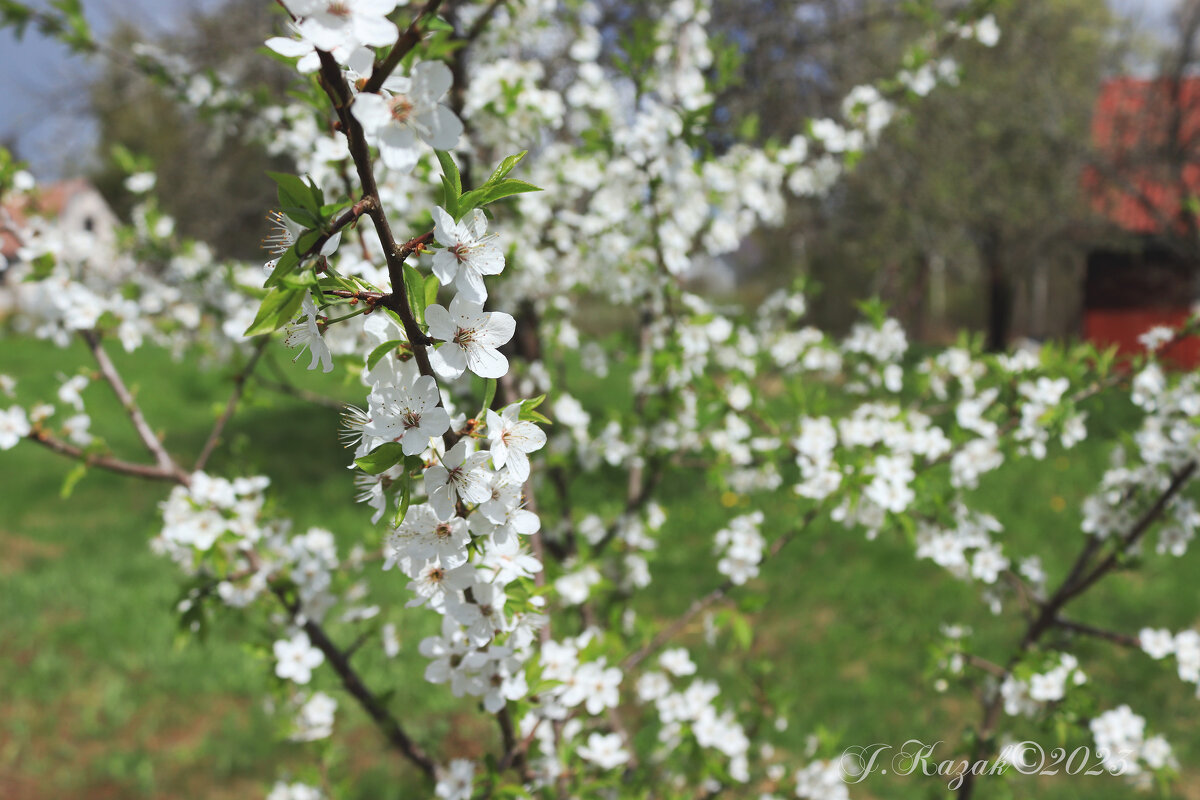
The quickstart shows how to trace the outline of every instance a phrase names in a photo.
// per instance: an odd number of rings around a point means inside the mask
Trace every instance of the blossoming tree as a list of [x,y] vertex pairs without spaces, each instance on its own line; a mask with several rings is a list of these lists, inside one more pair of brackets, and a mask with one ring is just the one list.
[[[719,73],[704,0],[674,0],[615,46],[591,2],[283,0],[280,36],[263,33],[267,47],[296,66],[298,92],[269,108],[149,45],[136,50],[137,63],[217,120],[247,113],[271,150],[295,158],[298,174],[280,174],[268,264],[218,264],[201,243],[180,243],[153,199],[153,175],[134,174],[128,185],[144,196],[119,253],[63,237],[50,220],[5,221],[21,244],[10,284],[18,329],[65,345],[79,337],[123,407],[150,460],[117,455],[92,433],[83,374],[63,381],[55,403],[28,398],[0,413],[0,448],[45,446],[77,464],[171,485],[152,546],[184,576],[183,622],[198,628],[214,608],[263,620],[273,632],[269,650],[295,740],[330,738],[342,703],[358,704],[412,769],[413,784],[442,798],[556,796],[846,796],[854,770],[832,752],[782,753],[760,735],[784,720],[734,675],[703,674],[685,645],[692,622],[711,621],[710,642],[752,638],[748,615],[709,613],[761,590],[761,568],[800,536],[904,537],[916,557],[978,586],[981,602],[1021,621],[1022,632],[999,661],[976,652],[969,632],[945,619],[934,681],[979,694],[956,794],[976,792],[975,763],[1024,757],[1003,745],[1019,717],[1088,729],[1104,771],[1143,782],[1174,769],[1171,747],[1128,704],[1106,710],[1076,699],[1089,692],[1088,665],[1072,649],[1087,636],[1175,661],[1181,679],[1200,684],[1200,633],[1158,628],[1118,633],[1072,615],[1074,601],[1141,555],[1182,556],[1200,520],[1188,490],[1196,470],[1200,378],[1164,371],[1153,354],[1180,331],[1149,332],[1150,356],[1118,370],[1109,355],[1076,345],[985,357],[971,344],[915,355],[901,327],[875,303],[842,339],[805,325],[806,296],[783,289],[751,309],[717,305],[686,288],[697,264],[732,253],[755,228],[782,222],[790,195],[819,197],[898,114],[919,113],[919,97],[957,80],[952,48],[995,44],[1000,31],[982,7],[933,19],[897,72],[847,95],[838,118],[819,119],[786,143],[716,147],[705,137]],[[270,476],[215,476],[205,470],[262,352],[277,338],[309,356],[308,369],[349,370],[361,380],[363,403],[344,412],[345,463],[329,465],[331,480],[353,480],[384,543],[378,557],[268,503]],[[1078,444],[1088,435],[1089,402],[1127,396],[1140,418],[1085,507],[1076,561],[1064,575],[1050,575],[1038,553],[1006,543],[1000,519],[975,507],[972,493],[986,474]],[[444,752],[352,660],[368,638],[395,657],[396,628],[365,624],[390,612],[363,596],[359,573],[382,567],[408,588],[409,604],[440,620],[440,633],[419,642],[424,678],[455,697],[470,698],[499,733],[466,753]],[[187,464],[158,437],[107,352],[163,344],[190,361],[198,347],[241,364],[236,387],[197,460]],[[664,487],[678,473],[752,506],[713,532],[712,585],[673,620],[634,612],[636,601],[658,591],[652,567],[674,499]],[[8,25],[37,25],[87,51],[93,44],[76,2],[40,11],[6,0],[0,10]],[[627,401],[601,412],[577,399],[580,372],[615,386]],[[586,341],[578,314],[603,307],[630,326]],[[8,161],[0,172],[6,197],[37,193],[30,176]],[[316,778],[277,782],[271,799],[322,797]],[[615,471],[625,492],[596,501],[586,484]],[[792,520],[771,515],[782,502],[800,504]]]

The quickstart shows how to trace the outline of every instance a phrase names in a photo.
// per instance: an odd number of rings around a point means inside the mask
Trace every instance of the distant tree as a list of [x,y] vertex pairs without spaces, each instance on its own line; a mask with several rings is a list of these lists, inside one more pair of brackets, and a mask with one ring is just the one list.
[[[1088,154],[1092,111],[1100,80],[1119,54],[1111,34],[1115,22],[1103,4],[1085,0],[1003,4],[996,9],[1003,35],[996,49],[963,49],[961,86],[930,97],[910,123],[892,126],[880,148],[865,158],[836,201],[823,210],[828,223],[814,246],[819,266],[842,273],[845,263],[859,263],[875,270],[874,282],[917,324],[927,316],[931,271],[945,263],[969,274],[978,289],[968,293],[969,315],[958,322],[982,321],[989,350],[1003,349],[1011,335],[1015,311],[1021,303],[1044,313],[1054,294],[1054,314],[1061,318],[1075,314],[1076,291],[1086,209],[1078,181]],[[1034,334],[1048,334],[1043,319],[1026,326]]]
[[[134,200],[124,187],[124,173],[108,156],[117,144],[153,160],[159,182],[172,188],[162,194],[168,212],[176,218],[181,233],[209,243],[222,256],[256,258],[265,228],[264,213],[275,204],[275,189],[264,172],[289,168],[287,159],[272,158],[238,126],[217,132],[208,120],[178,104],[164,88],[139,73],[108,59],[90,86],[90,106],[99,128],[97,171],[90,177],[120,215],[126,215]],[[261,35],[279,15],[272,5],[254,0],[229,0],[213,12],[195,15],[178,29],[184,32],[163,42],[171,52],[180,53],[199,69],[214,70],[242,89],[260,87],[279,95],[289,80],[284,67],[275,68],[257,52],[261,45]],[[146,33],[127,26],[113,32],[108,45],[124,53],[134,41],[145,41]]]

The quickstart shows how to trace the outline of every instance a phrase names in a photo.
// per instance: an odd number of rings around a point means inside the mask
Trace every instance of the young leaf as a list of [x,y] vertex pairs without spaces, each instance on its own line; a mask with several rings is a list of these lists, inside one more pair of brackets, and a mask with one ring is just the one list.
[[271,290],[263,301],[253,322],[242,336],[248,337],[272,332],[288,323],[299,309],[307,289],[282,286],[277,286]]
[[399,463],[404,457],[401,444],[397,442],[385,442],[366,455],[355,460],[356,465],[368,474],[377,475]]
[[485,386],[484,398],[479,412],[475,418],[481,420],[485,419],[487,410],[490,409],[497,389],[497,379],[486,379]]
[[404,282],[409,304],[418,323],[424,324],[425,318],[426,296],[424,282],[419,272],[407,262],[404,266]]
[[522,193],[541,191],[541,188],[523,181],[506,179],[493,184],[488,184],[478,189],[466,193],[459,199],[459,212],[463,214],[476,207],[482,207],[509,196]]
[[524,151],[515,155],[509,156],[503,160],[490,177],[486,184],[494,184],[504,179],[520,161],[524,158],[528,151]]
[[368,356],[366,362],[368,371],[372,369],[386,356],[402,345],[408,344],[404,339],[393,339],[376,346]]
[[436,276],[430,275],[424,279],[424,298],[425,306],[436,304],[437,300],[438,291],[440,287],[440,283]]
[[442,179],[444,191],[444,205],[446,212],[456,219],[458,219],[459,198],[462,194],[461,177],[458,169],[451,155],[445,151],[435,151],[443,172]]

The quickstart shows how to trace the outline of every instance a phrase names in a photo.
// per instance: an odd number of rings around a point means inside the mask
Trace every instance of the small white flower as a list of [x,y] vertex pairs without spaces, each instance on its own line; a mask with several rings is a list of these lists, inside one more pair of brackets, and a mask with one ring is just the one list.
[[327,373],[333,370],[332,356],[328,346],[323,337],[318,322],[318,311],[311,298],[311,293],[306,291],[300,317],[288,326],[284,344],[290,348],[300,347],[300,349],[293,361],[299,358],[307,346],[312,356],[308,369],[315,369],[319,363],[322,367],[322,371]]
[[456,759],[450,762],[448,771],[439,771],[438,779],[435,789],[436,796],[445,800],[469,800],[472,792],[475,767],[471,761],[464,759]]
[[501,312],[484,312],[482,304],[471,302],[459,294],[454,297],[448,309],[436,304],[426,308],[426,317],[430,336],[446,343],[430,352],[431,363],[438,372],[448,378],[457,378],[467,369],[482,378],[500,378],[508,372],[508,360],[497,349],[509,341],[515,332],[515,320],[511,315]]
[[312,646],[307,633],[301,631],[289,640],[279,640],[274,643],[274,654],[277,660],[275,671],[277,676],[286,680],[291,680],[298,684],[306,684],[311,680],[312,670],[324,662],[325,658],[321,651]]
[[469,218],[456,223],[444,209],[436,206],[433,212],[436,241],[443,247],[433,254],[432,270],[442,285],[454,284],[464,298],[473,302],[482,303],[488,296],[483,276],[501,274],[505,264],[503,254],[494,243],[495,234],[486,235],[487,219],[483,211],[477,208],[472,211]]
[[390,169],[402,172],[410,172],[419,160],[417,138],[437,150],[450,150],[457,146],[464,125],[450,109],[441,102],[453,83],[452,71],[441,61],[416,63],[412,71],[412,77],[392,76],[383,84],[381,94],[365,92],[356,96],[351,110],[372,143],[377,145],[384,164]]
[[31,432],[31,427],[25,411],[22,407],[14,405],[6,411],[0,412],[0,450],[6,450],[10,449]]
[[338,704],[336,699],[322,692],[316,692],[301,706],[295,720],[295,730],[290,737],[294,741],[315,741],[321,739],[328,738],[332,733],[335,714]]
[[399,34],[398,28],[386,16],[397,7],[396,0],[287,0],[286,4],[290,11],[302,19],[297,26],[298,32],[316,48],[333,53],[349,53],[362,46],[385,46],[394,43]]
[[491,454],[485,452],[466,453],[466,440],[457,444],[442,457],[442,463],[430,467],[425,473],[425,485],[430,505],[440,520],[449,520],[455,516],[455,507],[459,499],[469,503],[481,503],[491,498],[491,488],[485,465]]
[[427,560],[438,560],[447,568],[454,568],[467,562],[467,546],[470,540],[466,520],[448,514],[448,521],[442,522],[429,503],[410,508],[400,526],[387,540],[397,557],[406,556],[413,559],[418,565]]
[[500,469],[506,466],[513,480],[519,484],[528,479],[530,470],[528,453],[541,449],[547,441],[546,434],[533,422],[520,420],[520,416],[522,404],[518,402],[505,407],[500,415],[488,408],[486,415],[491,457],[496,468]]
[[372,397],[372,407],[377,409],[375,418],[365,424],[362,429],[366,435],[401,442],[404,455],[418,455],[428,448],[431,438],[441,436],[450,425],[450,418],[446,410],[438,405],[440,397],[435,379],[430,376],[420,376],[409,386],[380,388]]
[[578,754],[584,759],[595,764],[603,769],[613,769],[629,761],[629,754],[623,747],[621,736],[617,734],[607,734],[591,733],[586,744],[578,749]]

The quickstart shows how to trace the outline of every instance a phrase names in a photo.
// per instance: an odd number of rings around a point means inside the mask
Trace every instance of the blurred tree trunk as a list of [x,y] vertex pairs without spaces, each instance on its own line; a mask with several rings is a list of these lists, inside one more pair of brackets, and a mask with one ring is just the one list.
[[1012,283],[1004,264],[1004,254],[1002,246],[1003,237],[993,228],[988,228],[978,237],[980,262],[984,265],[986,278],[987,306],[986,335],[985,345],[987,352],[1000,352],[1006,349],[1011,331],[1014,293]]

